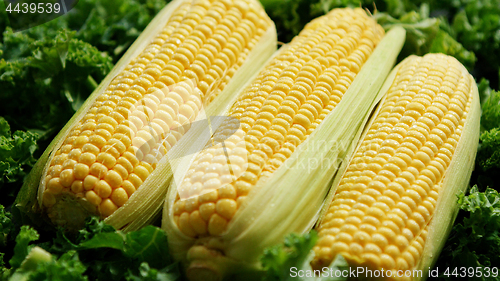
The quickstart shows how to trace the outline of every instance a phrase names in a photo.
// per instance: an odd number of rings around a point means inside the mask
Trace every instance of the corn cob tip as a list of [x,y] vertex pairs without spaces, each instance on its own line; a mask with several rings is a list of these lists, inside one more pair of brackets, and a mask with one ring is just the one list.
[[86,218],[92,215],[96,215],[96,208],[92,204],[87,201],[69,194],[61,194],[57,199],[47,214],[50,220],[59,226],[64,227],[70,231],[80,229],[84,227]]
[[261,270],[258,262],[247,263],[240,260],[236,260],[231,257],[226,256],[223,250],[224,246],[219,239],[209,239],[207,240],[203,240],[202,244],[193,246],[187,251],[186,276],[188,281],[212,281],[233,280],[237,280],[241,277],[245,276],[245,280],[252,280],[252,275],[257,271]]
[[220,251],[210,249],[203,245],[196,245],[191,248],[188,252],[187,257],[190,262],[186,270],[186,274],[189,281],[221,281],[226,272],[226,263],[220,261],[221,259],[225,259]]
[[219,270],[213,267],[212,264],[208,264],[203,262],[198,264],[196,263],[192,263],[186,272],[188,280],[193,281],[218,281],[222,280],[222,275],[219,271]]

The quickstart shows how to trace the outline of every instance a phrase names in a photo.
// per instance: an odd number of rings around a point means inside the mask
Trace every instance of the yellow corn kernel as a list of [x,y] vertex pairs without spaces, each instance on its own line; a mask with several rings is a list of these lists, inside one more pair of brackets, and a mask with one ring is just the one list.
[[[191,224],[183,223],[183,215],[180,215],[178,227],[186,236],[197,237],[202,234],[219,235],[223,233],[240,206],[244,203],[246,197],[261,177],[275,171],[310,134],[313,130],[338,103],[360,69],[384,34],[383,29],[361,9],[338,9],[310,23],[289,45],[286,50],[277,55],[240,97],[231,109],[229,116],[234,117],[221,125],[212,138],[216,141],[224,140],[224,148],[220,145],[202,151],[195,159],[179,189],[178,203],[186,200],[186,204],[176,204],[179,214],[199,212],[200,216],[192,220]],[[200,205],[189,209],[187,202],[193,197],[198,197]],[[367,54],[364,56],[357,55],[363,51]],[[351,25],[346,23],[358,23]]]
[[434,215],[440,193],[453,191],[444,189],[443,181],[452,160],[461,161],[455,151],[460,140],[470,137],[464,131],[465,122],[479,112],[470,106],[478,97],[474,79],[456,59],[442,54],[429,54],[422,57],[410,57],[401,63],[385,99],[340,181],[332,202],[318,229],[320,239],[314,248],[315,257],[311,264],[316,270],[330,264],[339,253],[353,266],[365,266],[377,270],[381,268],[392,271],[394,277],[397,270],[413,270],[422,258],[425,243],[435,243],[426,240],[430,222]]
[[[87,109],[80,120],[76,121],[55,151],[40,185],[49,195],[43,197],[41,203],[51,218],[60,218],[60,208],[52,207],[61,196],[79,196],[97,207],[97,213],[105,219],[126,203],[154,171],[159,161],[189,128],[189,122],[195,120],[203,106],[209,103],[220,93],[242,65],[246,62],[250,52],[256,48],[256,43],[264,37],[273,26],[260,4],[253,0],[201,0],[197,1],[176,0],[176,6],[162,30],[153,39],[106,87]],[[229,190],[223,195],[227,198],[233,198],[234,191]],[[224,213],[226,217],[233,207],[226,207]],[[62,219],[52,219],[55,224],[64,223]],[[202,220],[199,215],[193,217],[194,222]],[[184,216],[179,221],[186,221]]]

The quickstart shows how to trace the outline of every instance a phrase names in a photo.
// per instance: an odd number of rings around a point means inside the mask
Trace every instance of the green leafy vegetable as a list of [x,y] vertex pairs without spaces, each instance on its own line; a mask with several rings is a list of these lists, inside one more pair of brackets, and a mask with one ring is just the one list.
[[[47,37],[37,41],[23,33],[13,33],[9,28],[4,34],[4,41],[10,42],[4,48],[4,57],[0,62],[0,88],[4,89],[4,93],[0,98],[0,109],[7,117],[14,116],[18,118],[8,118],[9,122],[22,129],[33,129],[42,135],[46,134],[51,135],[57,132],[74,113],[96,86],[94,80],[100,81],[111,68],[111,59],[90,45],[74,38],[75,32],[64,29],[59,30],[54,37]],[[11,51],[14,47],[20,50],[24,48],[31,49],[31,53],[24,51],[17,53]],[[42,29],[46,27],[36,27]]]
[[163,230],[152,226],[148,226],[140,230],[126,234],[124,253],[129,257],[136,259],[144,260],[154,267],[159,268],[166,263],[171,263],[172,261],[169,255],[168,248],[168,243],[166,235]]
[[12,217],[10,213],[5,211],[4,206],[0,205],[0,279],[5,274],[7,274],[8,270],[5,266],[5,252],[8,246],[7,242],[12,239],[12,237],[14,230],[14,225],[12,221]]
[[475,54],[466,49],[441,27],[448,28],[443,18],[429,18],[429,6],[426,4],[422,4],[418,11],[411,11],[405,14],[398,19],[394,18],[387,13],[376,13],[374,16],[381,25],[387,30],[395,26],[401,26],[405,28],[407,32],[407,37],[406,42],[399,56],[402,59],[412,54],[419,55],[423,55],[430,52],[435,53],[442,53],[453,56],[456,58],[470,70],[474,68],[476,60]]
[[0,192],[2,192],[3,197],[0,201],[0,203],[4,203],[9,199],[6,197],[14,197],[18,190],[14,188],[8,188],[7,183],[13,183],[22,180],[29,170],[34,164],[36,160],[33,156],[35,151],[37,148],[37,135],[31,132],[17,131],[12,134],[8,123],[4,118],[0,116]]
[[457,1],[449,1],[456,6],[465,6],[465,8],[460,10],[453,18],[453,27],[456,33],[458,40],[469,50],[473,51],[481,60],[480,66],[481,70],[488,79],[498,79],[497,75],[500,64],[500,0],[480,0],[474,1],[461,0]]
[[482,191],[488,187],[498,189],[497,178],[500,171],[500,128],[495,128],[481,134],[480,139],[480,144],[476,158],[476,170],[477,176],[476,184]]
[[492,90],[488,88],[489,89],[480,89],[483,91],[483,95],[488,95],[488,98],[483,102],[482,107],[483,112],[481,118],[481,124],[484,129],[489,130],[495,128],[500,127],[500,92]]
[[480,138],[481,145],[478,151],[477,162],[481,171],[487,171],[494,168],[500,168],[500,128],[495,128],[483,133]]
[[[11,31],[5,12],[4,1],[0,1],[0,112],[0,182],[0,204],[10,207],[18,187],[38,156],[53,137],[74,113],[154,16],[169,0],[81,0],[68,14],[40,26],[16,33]],[[461,211],[449,241],[437,265],[443,267],[499,265],[499,201],[497,177],[500,170],[500,96],[498,91],[500,74],[500,0],[446,0],[442,1],[380,0],[260,0],[276,24],[280,41],[288,42],[310,21],[336,7],[367,7],[381,25],[387,28],[397,24],[407,28],[407,41],[400,59],[407,55],[440,52],[454,56],[463,63],[480,82],[478,86],[483,110],[481,139],[472,184],[478,184],[468,196],[460,196]],[[176,280],[180,278],[178,266],[169,256],[165,233],[156,227],[149,227],[127,234],[118,231],[94,218],[74,237],[59,231],[55,233],[36,232],[33,228],[22,226],[0,205],[0,279],[31,280]],[[290,280],[290,266],[306,266],[305,260],[317,238],[315,233],[300,235],[290,235],[284,244],[270,248],[262,258],[265,280]],[[341,268],[347,264],[339,258],[330,268]]]
[[403,58],[411,54],[421,55],[427,53],[432,45],[432,42],[439,30],[439,20],[434,18],[428,18],[428,13],[425,9],[419,12],[413,11],[408,13],[397,19],[394,18],[386,13],[379,13],[375,14],[375,17],[380,24],[387,30],[395,26],[401,26],[405,28],[407,32],[407,38],[400,56]]
[[100,50],[106,52],[114,58],[113,62],[116,62],[158,12],[170,1],[166,0],[90,0],[86,1],[80,1],[74,9],[68,14],[67,21],[68,28],[78,30],[77,38],[97,47]]
[[[34,229],[24,225],[17,236],[13,255],[9,262],[10,268],[3,268],[4,279],[19,280],[123,280],[179,280],[179,270],[177,264],[173,262],[169,254],[166,233],[157,227],[151,226],[127,234],[117,231],[94,216],[87,222],[86,227],[79,232],[75,237],[69,237],[60,229],[54,239],[41,243],[34,247],[30,243],[39,239],[39,234]],[[12,227],[7,219],[6,227]],[[0,219],[2,210],[0,208]],[[0,275],[2,270],[0,266]]]
[[60,281],[65,281],[69,280],[76,281],[83,281],[88,279],[83,273],[86,271],[86,267],[80,262],[77,251],[69,251],[56,260],[44,263],[40,262],[34,270],[26,272],[21,272],[21,274],[29,276],[28,280],[39,281],[47,280]]
[[9,263],[12,269],[16,269],[20,267],[23,261],[28,254],[31,248],[30,243],[39,239],[39,235],[36,230],[28,226],[22,226],[20,231],[16,238],[16,245],[14,248],[14,256],[10,259]]
[[[142,274],[141,270],[152,276],[168,276],[171,278],[178,276],[177,267],[169,255],[167,239],[165,232],[157,227],[149,226],[137,231],[132,232],[125,234],[102,222],[97,217],[93,217],[89,221],[84,229],[80,231],[75,241],[71,241],[64,233],[59,232],[57,238],[53,241],[53,245],[45,248],[53,253],[64,253],[70,250],[76,250],[79,254],[80,260],[90,267],[87,271],[89,277],[107,280],[122,280],[128,276],[131,278]],[[146,268],[143,263],[147,264],[148,271]]]
[[79,233],[77,241],[80,243],[83,241],[90,240],[96,235],[98,234],[114,232],[115,230],[113,227],[102,222],[96,217],[91,217],[86,225],[84,229],[80,230]]
[[447,54],[453,56],[459,60],[467,69],[472,70],[474,67],[476,60],[475,54],[466,50],[465,48],[446,32],[442,30],[439,30],[436,35],[436,36],[432,41],[432,43],[429,49],[429,52],[434,53],[442,53]]
[[482,78],[478,84],[477,83],[480,98],[481,106],[483,106],[485,101],[490,97],[492,90],[490,87],[490,83],[488,79]]
[[178,280],[178,275],[174,273],[171,273],[171,268],[167,267],[161,270],[154,269],[149,267],[148,263],[144,262],[140,266],[138,275],[136,275],[130,271],[129,271],[125,277],[127,281],[169,281]]
[[[6,212],[4,206],[0,205],[0,253],[1,253],[4,252],[2,250],[7,244],[9,237],[13,231],[14,226],[12,220],[10,212]],[[1,259],[2,253],[0,256],[0,261]]]
[[[441,255],[439,263],[443,266],[455,267],[478,268],[498,266],[500,263],[500,195],[496,190],[488,189],[483,193],[478,191],[475,185],[470,191],[469,196],[460,195],[459,200],[460,208],[469,215],[460,223],[455,225],[446,246]],[[479,277],[473,280],[498,280],[497,277],[490,276],[489,278],[484,277],[485,270],[483,269],[483,277]],[[445,280],[453,280],[452,276],[440,276]]]
[[309,233],[301,236],[296,234],[291,234],[285,238],[285,243],[266,249],[261,259],[262,267],[266,270],[266,274],[263,280],[269,281],[274,280],[294,280],[290,276],[290,267],[296,267],[301,268],[308,257],[313,247],[318,239],[317,233],[313,231]]
[[[52,280],[57,281],[76,280],[87,280],[89,279],[82,274],[86,271],[86,267],[82,264],[78,258],[78,255],[76,251],[70,251],[64,254],[58,260],[53,260],[52,255],[41,248],[37,246],[30,249],[32,250],[25,257],[20,267],[17,268],[10,277],[9,280],[14,281],[35,280],[33,281]],[[16,268],[12,267],[11,272]]]
[[165,233],[157,227],[148,226],[140,230],[126,234],[126,235],[118,231],[98,233],[89,240],[85,241],[78,245],[78,249],[88,249],[111,248],[121,251],[127,258],[134,259],[139,259],[147,262],[151,265],[158,268],[166,263],[170,263],[170,258],[168,254],[168,245]]
[[312,9],[312,3],[317,3],[318,0],[309,1],[307,0],[260,0],[268,14],[275,23],[278,31],[278,40],[284,42],[289,42],[293,37],[299,33],[308,22],[317,16],[321,15],[321,11],[316,11]]

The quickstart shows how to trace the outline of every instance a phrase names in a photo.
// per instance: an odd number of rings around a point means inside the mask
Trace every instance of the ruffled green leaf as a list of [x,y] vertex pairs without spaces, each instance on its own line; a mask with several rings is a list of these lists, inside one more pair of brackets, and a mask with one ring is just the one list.
[[[37,148],[37,134],[31,133],[32,132],[17,131],[12,134],[8,123],[4,118],[0,116],[0,190],[4,196],[13,196],[17,190],[8,189],[6,190],[3,188],[6,183],[12,183],[21,180],[35,163],[34,153]],[[4,200],[0,200],[1,203]]]
[[[459,201],[460,207],[465,217],[463,221],[455,225],[445,248],[440,258],[440,266],[465,267],[479,268],[483,274],[480,278],[478,275],[474,280],[498,280],[498,276],[491,275],[491,267],[500,265],[500,195],[497,190],[489,189],[481,193],[475,185],[470,191],[468,197],[463,194],[459,196]],[[445,280],[453,280],[453,276],[440,276]],[[487,271],[486,267],[490,267],[490,272],[489,277],[485,277]]]
[[265,277],[262,279],[268,281],[275,280],[295,280],[291,278],[290,273],[292,267],[301,268],[306,261],[313,247],[318,239],[317,232],[313,231],[303,235],[291,234],[286,237],[283,244],[280,244],[266,249],[261,258],[262,267],[266,272]]

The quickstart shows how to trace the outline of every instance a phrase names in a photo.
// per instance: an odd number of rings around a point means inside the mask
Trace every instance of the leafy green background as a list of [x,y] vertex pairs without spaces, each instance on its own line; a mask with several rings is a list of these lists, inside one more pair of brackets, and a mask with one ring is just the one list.
[[[181,278],[179,267],[169,256],[165,233],[155,226],[151,226],[125,235],[91,217],[85,228],[75,235],[64,234],[61,230],[54,232],[21,224],[21,220],[10,213],[11,206],[24,178],[50,141],[96,87],[154,16],[170,0],[80,0],[77,6],[68,14],[43,25],[15,33],[10,29],[2,0],[0,5],[0,195],[0,280],[176,280]],[[500,187],[496,176],[500,173],[500,96],[499,87],[500,65],[500,0],[260,0],[276,24],[280,42],[288,42],[311,20],[337,7],[363,7],[370,11],[380,24],[387,29],[394,25],[401,25],[407,29],[407,40],[399,59],[411,54],[421,55],[430,52],[443,52],[459,59],[475,77],[479,87],[482,109],[481,134],[475,170],[470,183],[471,190],[457,198],[461,209],[451,234],[436,266],[442,267],[477,267],[500,266]],[[266,250],[262,257],[261,280],[288,280],[290,266],[299,266],[305,262],[317,238],[315,231],[305,235],[291,235],[281,244]],[[332,267],[341,268],[347,266],[343,260],[337,260]],[[454,280],[453,276],[441,276],[433,279]],[[500,280],[482,277],[473,280]]]

